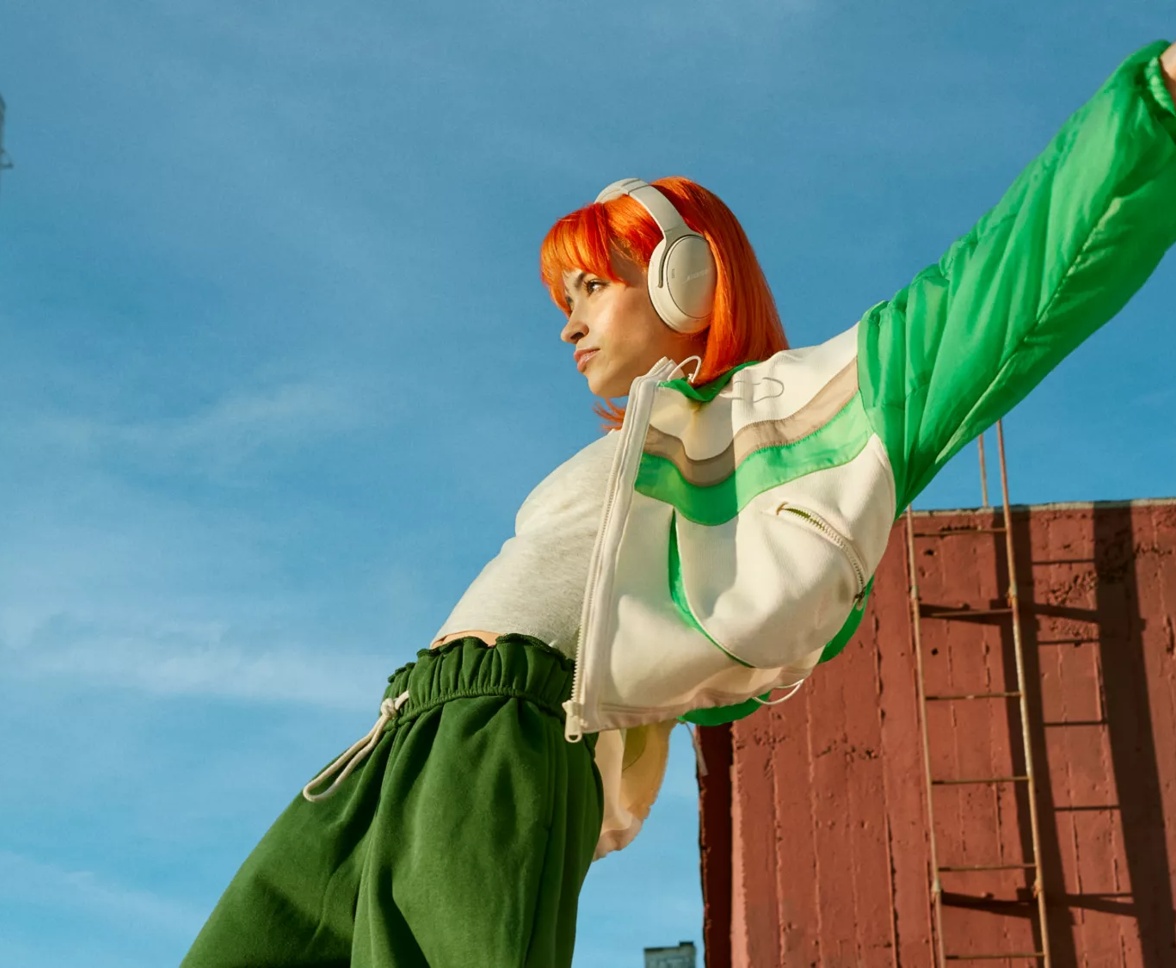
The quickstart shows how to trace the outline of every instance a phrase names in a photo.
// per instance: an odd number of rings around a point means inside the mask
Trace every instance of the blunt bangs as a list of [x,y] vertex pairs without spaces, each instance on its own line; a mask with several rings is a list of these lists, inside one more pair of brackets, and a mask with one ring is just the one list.
[[540,253],[540,275],[553,300],[565,313],[569,312],[562,278],[565,272],[583,270],[616,282],[620,281],[613,268],[611,254],[615,244],[609,233],[608,221],[602,205],[590,204],[556,221],[542,242]]

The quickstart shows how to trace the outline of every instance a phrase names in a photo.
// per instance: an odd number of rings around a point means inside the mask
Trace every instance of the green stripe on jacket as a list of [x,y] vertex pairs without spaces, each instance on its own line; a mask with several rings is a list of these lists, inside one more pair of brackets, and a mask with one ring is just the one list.
[[830,420],[816,431],[788,444],[764,448],[749,455],[726,478],[714,485],[700,486],[688,482],[670,459],[643,453],[634,488],[640,493],[671,505],[686,519],[705,525],[720,525],[734,518],[757,495],[771,488],[819,470],[846,464],[862,451],[873,432],[865,413],[860,395],[856,395]]

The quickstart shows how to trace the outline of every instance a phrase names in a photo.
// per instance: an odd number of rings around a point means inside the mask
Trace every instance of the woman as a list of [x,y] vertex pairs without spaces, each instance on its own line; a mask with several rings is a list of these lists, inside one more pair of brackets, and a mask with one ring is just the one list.
[[[956,451],[1017,402],[1076,345],[1119,310],[1176,239],[1176,47],[1153,44],[1127,59],[974,229],[895,297],[870,309],[858,325],[823,346],[788,352],[766,283],[738,222],[712,194],[685,179],[616,183],[598,201],[558,221],[542,245],[542,277],[567,318],[562,335],[596,395],[629,397],[622,429],[587,446],[540,484],[522,506],[513,537],[466,592],[428,650],[392,677],[374,730],[315,779],[276,822],[233,880],[184,963],[188,966],[566,966],[571,963],[578,893],[592,856],[631,840],[661,782],[667,730],[679,716],[701,721],[745,715],[776,688],[799,684],[818,661],[835,655],[856,626],[892,521]],[[615,430],[623,412],[607,407],[601,413]]]

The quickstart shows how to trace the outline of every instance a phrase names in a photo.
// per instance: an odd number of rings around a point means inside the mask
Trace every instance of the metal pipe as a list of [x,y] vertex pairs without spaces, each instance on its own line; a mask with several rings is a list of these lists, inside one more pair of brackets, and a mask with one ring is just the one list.
[[1011,618],[1018,687],[1020,694],[1019,702],[1025,762],[1033,855],[1035,870],[1034,893],[1037,900],[1041,941],[1041,953],[1044,968],[1051,968],[1046,902],[1041,865],[1041,845],[1036,798],[1036,785],[1029,727],[1029,713],[1020,623],[1019,600],[1015,563],[1011,514],[1008,491],[1007,472],[1002,423],[997,421],[996,426],[1002,499],[1005,529],[1005,541],[1010,582],[1008,596]]
[[983,433],[977,437],[978,448],[982,505],[983,508],[989,508],[989,504],[985,455],[984,440]]
[[929,747],[920,628],[919,601],[913,531],[913,510],[908,506],[906,513],[906,532],[908,552],[908,569],[910,588],[911,621],[913,645],[916,660],[917,682],[926,800],[927,804],[930,863],[933,878],[932,883],[933,918],[936,943],[936,968],[944,968],[945,962],[942,908],[942,891],[937,853]]

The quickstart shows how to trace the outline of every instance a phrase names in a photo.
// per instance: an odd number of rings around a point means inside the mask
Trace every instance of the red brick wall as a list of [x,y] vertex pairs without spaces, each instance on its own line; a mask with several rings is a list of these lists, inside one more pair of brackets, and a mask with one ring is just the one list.
[[[904,529],[898,525],[881,567],[863,627],[842,656],[820,668],[793,700],[727,727],[702,731],[709,774],[702,782],[702,836],[708,968],[928,966],[935,964],[928,827]],[[1041,856],[1053,966],[1176,967],[1173,869],[1176,855],[1176,501],[1015,508],[1013,522],[1041,836]],[[915,539],[926,693],[998,692],[1016,689],[1010,620],[1002,614],[950,620],[928,617],[934,609],[1002,606],[1009,581],[1001,533]],[[944,947],[948,955],[1033,950],[1037,915],[1029,873],[1004,871],[944,873]],[[1016,863],[1030,855],[1028,807],[1023,785],[936,787],[932,793],[939,866]],[[1016,703],[989,699],[928,704],[930,770],[936,778],[1020,775],[1025,768]],[[916,532],[999,525],[998,513],[924,512],[915,517]],[[1020,967],[1040,962],[1020,959],[986,963]]]

